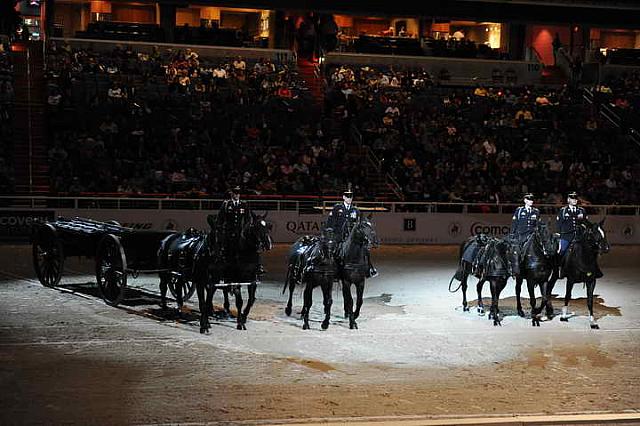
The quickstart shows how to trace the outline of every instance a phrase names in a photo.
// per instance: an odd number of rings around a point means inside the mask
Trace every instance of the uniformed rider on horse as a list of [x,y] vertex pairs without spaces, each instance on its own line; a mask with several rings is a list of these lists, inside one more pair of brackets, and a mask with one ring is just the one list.
[[[325,225],[325,229],[332,229],[335,236],[336,243],[336,247],[340,247],[340,245],[349,234],[353,227],[361,217],[361,213],[359,209],[353,205],[353,200],[354,194],[350,185],[343,193],[343,201],[335,204],[329,214]],[[367,277],[370,278],[378,275],[377,271],[371,262],[370,254],[367,251],[368,266]]]
[[509,237],[510,237],[518,254],[514,259],[514,263],[512,266],[513,274],[519,274],[520,257],[522,250],[522,246],[535,231],[538,225],[540,218],[540,213],[538,209],[533,206],[535,196],[531,193],[526,193],[523,198],[524,205],[516,208],[512,220]]
[[[222,259],[226,262],[235,262],[238,253],[239,243],[243,229],[252,221],[251,211],[248,203],[240,199],[241,187],[236,184],[229,192],[229,198],[224,201],[218,213],[216,221],[216,233]],[[259,265],[259,274],[264,272],[262,265]]]
[[559,252],[560,256],[564,256],[569,247],[577,236],[578,230],[577,226],[580,221],[588,219],[587,213],[584,208],[577,206],[578,202],[578,196],[576,192],[572,192],[568,194],[567,201],[568,205],[561,208],[556,218],[556,228],[560,236],[560,245]]

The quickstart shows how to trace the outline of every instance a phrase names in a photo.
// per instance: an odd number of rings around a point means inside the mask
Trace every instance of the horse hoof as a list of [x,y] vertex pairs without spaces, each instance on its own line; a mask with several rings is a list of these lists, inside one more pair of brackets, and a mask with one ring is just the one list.
[[205,334],[206,330],[206,328],[202,327],[200,329],[200,334]]
[[242,324],[237,324],[237,330],[242,330],[243,328],[242,329]]
[[308,324],[304,324],[302,328],[304,329],[302,330],[306,330],[310,329],[310,326]]
[[477,309],[477,314],[480,316],[484,316],[485,314],[485,313],[484,309],[480,308]]
[[496,326],[502,326],[501,322],[497,320],[494,320],[494,321],[493,325]]
[[592,329],[599,329],[599,325],[597,324],[591,324],[590,327]]
[[354,322],[353,325],[353,329],[358,329],[358,326],[356,322]]
[[324,330],[328,329],[329,325],[329,323],[325,321],[323,321],[322,325],[321,323],[321,328]]
[[468,306],[464,306],[463,308],[463,312],[469,312],[470,310]]
[[292,308],[290,307],[286,307],[285,310],[285,314],[288,316],[290,316],[292,312]]
[[564,317],[562,317],[561,316],[560,321],[564,322],[568,322],[568,318]]
[[524,318],[525,316],[525,314],[523,310],[519,309],[517,312],[519,316]]

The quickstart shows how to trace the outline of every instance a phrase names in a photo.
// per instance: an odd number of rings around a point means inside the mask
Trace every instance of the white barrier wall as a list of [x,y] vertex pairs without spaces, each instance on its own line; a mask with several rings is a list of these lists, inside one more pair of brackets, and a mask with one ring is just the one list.
[[[470,236],[480,233],[487,233],[497,236],[508,234],[511,215],[495,214],[412,213],[377,213],[372,217],[382,244],[458,244]],[[56,216],[70,217],[81,216],[103,221],[115,220],[123,225],[142,230],[158,230],[170,228],[184,230],[190,227],[207,230],[206,211],[182,210],[117,210],[79,209],[33,210],[0,210],[0,237],[17,237],[30,235],[30,228],[33,221],[46,219],[51,220]],[[300,214],[296,212],[276,211],[269,213],[267,219],[273,226],[272,236],[275,242],[287,243],[295,241],[299,236],[319,233],[326,216]],[[607,216],[605,226],[610,244],[640,244],[640,216]],[[555,229],[555,217],[547,216],[543,219],[547,219]],[[599,217],[591,217],[592,220],[599,220]]]
[[495,70],[499,70],[503,76],[510,72],[514,72],[517,78],[516,84],[520,85],[527,84],[535,84],[540,82],[542,69],[540,63],[533,61],[514,61],[498,60],[421,56],[387,55],[348,53],[332,52],[326,56],[326,64],[347,64],[363,66],[380,65],[406,66],[413,67],[418,66],[425,69],[434,76],[438,76],[442,69],[447,69],[452,77],[452,85],[457,80],[462,80],[467,84],[474,83],[493,83],[493,74]]

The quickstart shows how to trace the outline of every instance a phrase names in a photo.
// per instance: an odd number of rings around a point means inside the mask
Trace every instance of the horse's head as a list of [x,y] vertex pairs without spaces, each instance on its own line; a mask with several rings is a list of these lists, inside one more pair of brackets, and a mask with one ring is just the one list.
[[553,234],[550,230],[549,225],[545,222],[539,222],[534,232],[535,237],[535,241],[545,257],[550,257],[554,256],[557,252],[559,241]]
[[329,257],[333,255],[335,250],[336,245],[335,234],[332,228],[327,228],[321,233],[319,241],[319,246],[323,257]]
[[363,245],[365,245],[369,248],[375,248],[379,246],[379,242],[375,228],[374,224],[371,220],[371,215],[366,216],[359,219],[355,226],[354,233],[355,231],[355,238],[363,242]]
[[605,220],[604,218],[599,222],[592,222],[585,220],[579,225],[583,227],[583,230],[585,239],[591,243],[597,248],[599,253],[602,254],[608,253],[610,250],[610,245],[607,239],[605,230],[604,229],[604,224]]
[[255,241],[257,252],[267,251],[272,249],[272,240],[270,234],[272,227],[272,225],[265,220],[269,212],[267,212],[263,215],[257,215],[252,212],[252,220],[248,226],[248,236]]

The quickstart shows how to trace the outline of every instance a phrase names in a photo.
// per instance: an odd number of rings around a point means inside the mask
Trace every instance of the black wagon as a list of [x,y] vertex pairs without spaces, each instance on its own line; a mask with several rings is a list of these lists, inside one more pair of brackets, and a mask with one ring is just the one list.
[[[41,223],[34,226],[32,242],[34,268],[39,280],[44,286],[51,287],[56,286],[61,280],[65,259],[74,256],[81,256],[95,258],[96,279],[101,295],[107,304],[116,306],[124,300],[126,291],[128,276],[136,277],[140,273],[158,273],[169,272],[158,268],[158,251],[164,240],[177,233],[173,231],[142,231],[122,226],[115,222],[102,222],[78,217],[69,219],[59,217],[56,221]],[[170,279],[168,285],[175,298],[177,282],[184,286],[182,293],[186,302],[194,293],[193,283]]]

